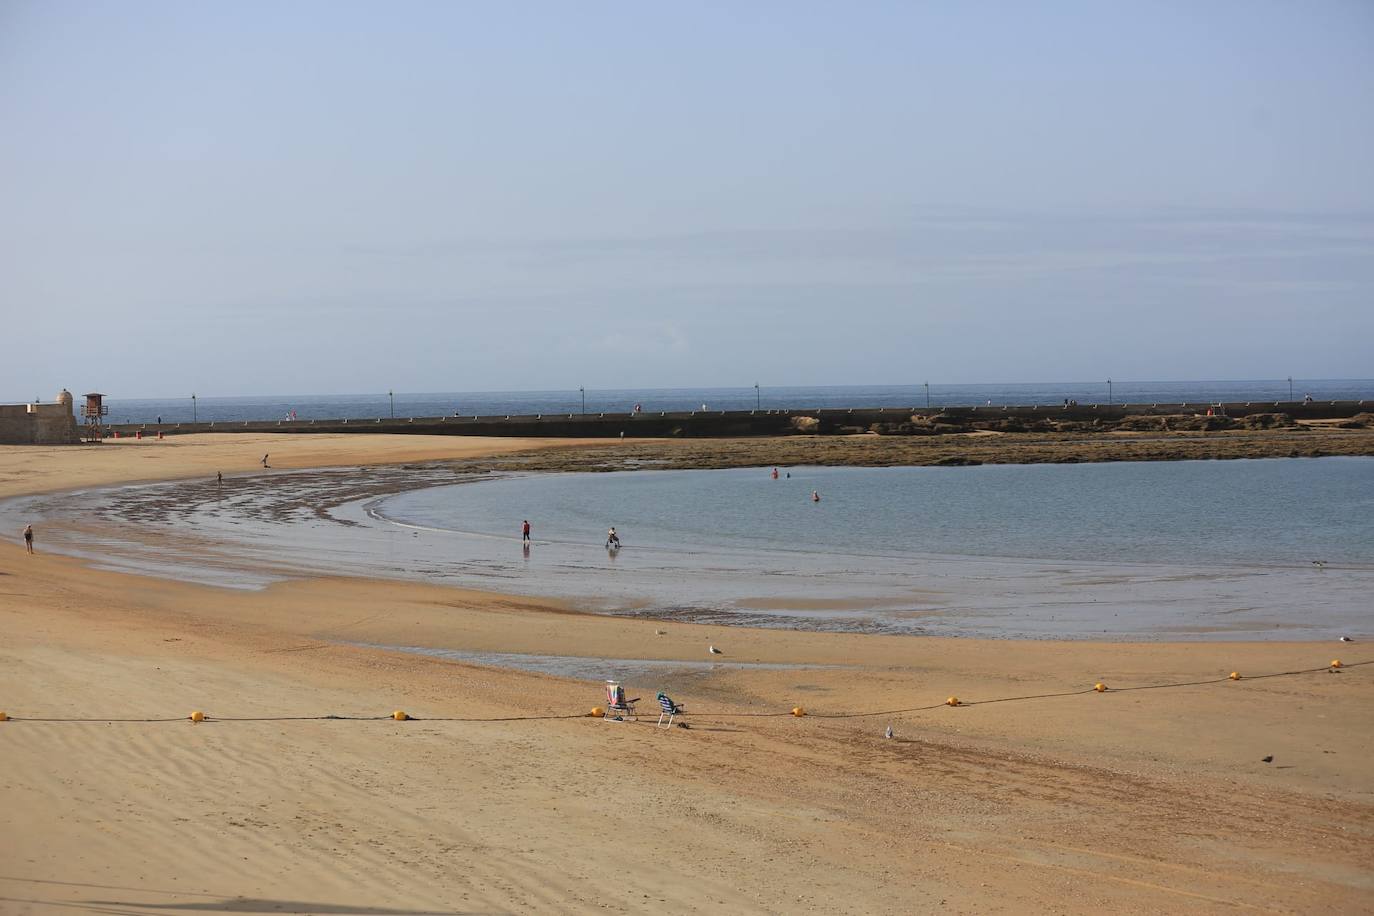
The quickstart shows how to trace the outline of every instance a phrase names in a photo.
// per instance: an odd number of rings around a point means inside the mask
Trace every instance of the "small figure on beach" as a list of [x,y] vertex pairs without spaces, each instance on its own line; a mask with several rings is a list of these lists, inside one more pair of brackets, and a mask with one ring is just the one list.
[[779,473],[778,468],[774,467],[771,473],[771,479],[775,480],[779,479]]
[[31,523],[23,528],[23,538],[25,542],[26,552],[30,554],[34,554],[33,543],[34,533]]
[[639,402],[634,405],[633,412],[634,414],[638,414],[642,412],[642,406]]
[[811,497],[813,502],[820,502],[820,496],[817,490],[813,490]]
[[217,472],[217,485],[222,485],[223,481],[223,477],[222,472]]
[[157,424],[160,425],[162,424],[162,419],[159,415],[156,419]]
[[1303,402],[1305,405],[1313,403],[1313,396],[1309,393],[1304,394]]
[[529,520],[524,520],[522,526],[522,544],[529,545],[531,538],[531,526]]
[[615,527],[611,527],[608,532],[606,544],[608,549],[618,549],[622,546]]
[[262,456],[261,463],[263,468],[265,469],[269,468],[268,460],[270,452]]

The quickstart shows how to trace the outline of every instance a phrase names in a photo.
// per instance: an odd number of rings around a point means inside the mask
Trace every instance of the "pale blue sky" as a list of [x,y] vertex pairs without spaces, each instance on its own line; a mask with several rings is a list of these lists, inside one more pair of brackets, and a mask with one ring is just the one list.
[[0,400],[47,396],[62,385],[124,396],[674,386],[1148,379],[1374,376],[1374,2],[795,3],[103,3],[0,0],[0,308],[4,316]]

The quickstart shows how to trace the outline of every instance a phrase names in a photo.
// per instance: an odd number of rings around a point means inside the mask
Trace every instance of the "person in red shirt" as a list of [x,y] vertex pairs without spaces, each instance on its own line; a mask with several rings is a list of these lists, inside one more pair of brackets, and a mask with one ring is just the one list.
[[522,527],[522,543],[529,544],[531,537],[531,526],[529,520],[524,520]]

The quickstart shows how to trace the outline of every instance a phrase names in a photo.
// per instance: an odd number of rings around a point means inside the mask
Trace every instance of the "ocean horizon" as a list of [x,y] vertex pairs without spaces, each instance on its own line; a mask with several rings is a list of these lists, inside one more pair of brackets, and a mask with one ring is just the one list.
[[106,393],[110,424],[257,421],[294,418],[303,420],[370,419],[390,417],[471,416],[630,412],[637,404],[647,411],[783,409],[883,407],[952,407],[991,404],[1012,406],[1053,405],[1068,399],[1084,404],[1184,404],[1302,400],[1307,394],[1318,400],[1374,400],[1374,379],[1293,379],[1260,380],[1128,381],[946,385],[939,384],[822,386],[581,389],[522,391],[410,392],[315,395],[290,394],[239,396],[188,395],[168,398],[120,398],[117,393]]

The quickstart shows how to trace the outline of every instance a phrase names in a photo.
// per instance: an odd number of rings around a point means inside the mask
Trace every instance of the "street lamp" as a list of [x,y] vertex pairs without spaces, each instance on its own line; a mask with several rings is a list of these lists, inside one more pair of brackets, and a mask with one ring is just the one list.
[[394,407],[394,391],[389,390],[388,394],[390,399],[390,415],[393,420],[395,416]]
[[1293,393],[1293,380],[1291,376],[1287,378],[1289,389],[1290,395],[1289,402],[1292,403],[1294,398]]
[[754,386],[756,393],[756,410],[761,409],[761,400],[760,387],[757,381]]
[[1113,401],[1112,394],[1112,380],[1107,378],[1107,382],[1109,391],[1109,396],[1108,401],[1110,407]]
[[581,397],[581,412],[585,417],[586,411],[585,386],[580,386],[579,390]]
[[198,421],[197,407],[196,405],[197,397],[194,393],[190,396],[193,403],[193,423]]
[[930,406],[930,387],[928,381],[924,383],[925,392],[926,406],[928,409]]

